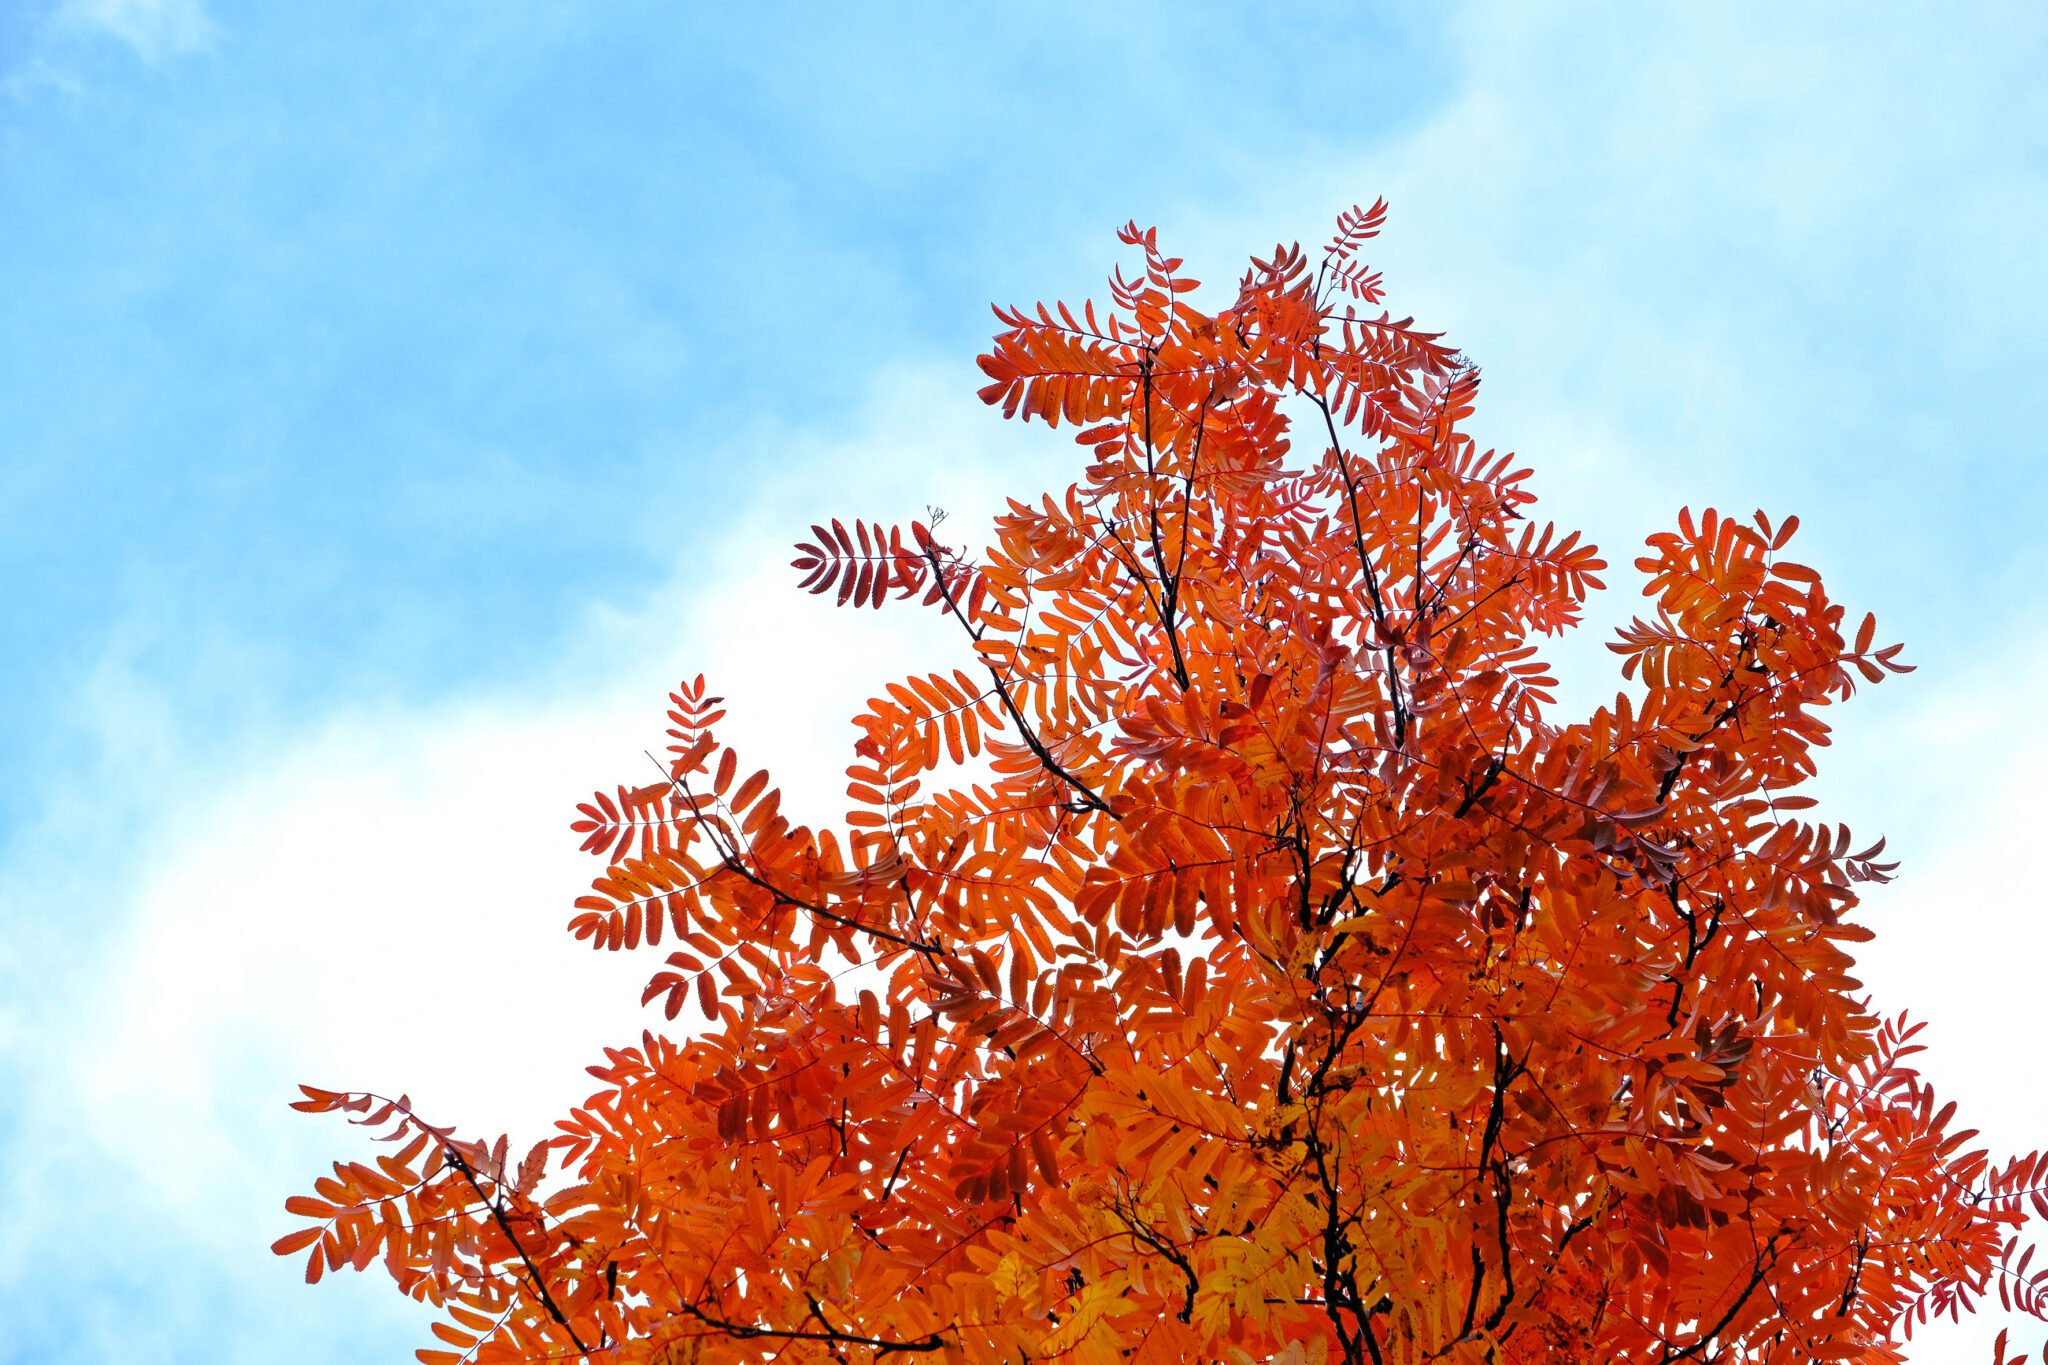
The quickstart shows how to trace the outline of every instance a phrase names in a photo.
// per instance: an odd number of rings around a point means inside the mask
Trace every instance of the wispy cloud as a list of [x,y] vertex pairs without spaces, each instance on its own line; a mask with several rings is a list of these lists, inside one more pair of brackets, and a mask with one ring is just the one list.
[[38,55],[28,59],[16,68],[0,76],[0,92],[19,105],[34,98],[39,91],[52,91],[61,96],[75,99],[83,93],[84,85],[74,74],[45,56]]
[[101,33],[128,45],[144,62],[154,65],[211,48],[220,31],[201,0],[65,0],[56,15],[59,25],[73,29]]

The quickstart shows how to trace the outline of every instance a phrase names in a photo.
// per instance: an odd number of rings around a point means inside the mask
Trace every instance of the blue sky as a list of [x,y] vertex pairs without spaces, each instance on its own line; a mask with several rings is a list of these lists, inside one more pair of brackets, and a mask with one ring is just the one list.
[[[16,0],[0,13],[0,568],[12,585],[0,623],[0,1117],[0,1361],[408,1359],[418,1325],[383,1285],[346,1280],[308,1292],[264,1255],[281,1203],[347,1136],[280,1112],[293,1080],[406,1087],[454,1121],[532,1133],[581,1092],[584,1055],[634,1028],[639,965],[580,957],[558,929],[583,867],[561,829],[582,790],[630,771],[672,677],[709,667],[793,792],[829,796],[843,720],[881,677],[943,647],[896,620],[849,623],[792,598],[782,548],[816,512],[962,515],[1066,477],[1066,443],[1004,428],[972,400],[989,303],[1096,291],[1126,217],[1151,222],[1217,280],[1278,238],[1316,238],[1339,206],[1385,193],[1395,210],[1381,256],[1397,306],[1445,328],[1484,366],[1483,435],[1530,457],[1554,517],[1590,528],[1616,559],[1685,503],[1798,512],[1836,590],[1907,641],[1922,670],[1845,712],[1827,790],[1858,829],[1891,834],[1907,876],[1873,900],[1872,988],[1939,1021],[1930,1066],[1994,1138],[2016,1145],[2048,1129],[2026,1040],[2043,900],[2011,855],[2036,843],[2047,740],[2015,715],[2048,691],[2045,267],[2036,244],[2048,201],[2048,17],[2036,4],[1876,5],[1299,7],[1135,5],[230,4],[228,0]],[[500,1002],[510,990],[556,1000],[571,1038],[509,1046]],[[1592,630],[1561,659],[1575,699],[1610,687]]]

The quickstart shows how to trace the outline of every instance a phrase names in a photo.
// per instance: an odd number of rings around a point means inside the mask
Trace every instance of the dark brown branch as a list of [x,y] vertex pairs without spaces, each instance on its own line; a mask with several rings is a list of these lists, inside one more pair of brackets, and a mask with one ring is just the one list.
[[834,1345],[867,1347],[874,1350],[878,1358],[893,1354],[929,1353],[945,1349],[946,1339],[937,1332],[909,1341],[869,1337],[833,1329],[813,1304],[814,1316],[827,1327],[825,1331],[810,1331],[798,1329],[775,1329],[733,1322],[712,1316],[687,1301],[681,1301],[678,1305],[684,1313],[706,1326],[740,1340],[816,1341]]
[[1185,691],[1189,681],[1176,627],[1175,613],[1179,578],[1166,570],[1157,498],[1153,495],[1156,476],[1156,449],[1153,434],[1153,392],[1152,355],[1148,348],[1141,370],[1143,401],[1143,440],[1147,478],[1146,497],[1149,538],[1155,566],[1161,581],[1159,598],[1156,606],[1173,655],[1173,674],[1180,687]]
[[[1747,698],[1739,693],[1697,734],[1689,737],[1688,747],[1664,773],[1659,784],[1657,802],[1660,806],[1669,799],[1690,759],[1721,726],[1736,715]],[[1753,656],[1756,639],[1751,627],[1745,624],[1738,643],[1737,657],[1724,671],[1719,685],[1725,687],[1732,684],[1736,674],[1741,669],[1744,655]]]
[[[982,659],[994,683],[999,700],[1028,747],[1044,768],[1079,794],[1083,805],[1117,820],[1121,817],[1099,794],[1055,759],[1033,730],[1016,704],[1003,673],[994,664]],[[978,642],[983,634],[965,616],[946,581],[936,547],[926,546],[925,555],[931,565],[945,605],[967,631],[971,639]]]
[[1504,769],[1506,761],[1504,755],[1495,755],[1490,760],[1481,780],[1470,787],[1453,814],[1453,819],[1462,819],[1495,783]]
[[1195,1299],[1200,1289],[1200,1282],[1190,1260],[1184,1251],[1139,1222],[1130,1212],[1118,1206],[1117,1210],[1134,1240],[1149,1248],[1180,1270],[1185,1280],[1182,1307],[1176,1317],[1183,1323],[1192,1323]]
[[[736,842],[719,839],[714,831],[713,839],[719,846],[720,864],[751,884],[769,893],[779,905],[801,910],[828,921],[866,934],[874,938],[935,959],[942,956],[937,946],[838,913],[823,905],[795,896],[761,876],[748,866]],[[668,780],[694,812],[696,799],[680,776],[670,775]],[[715,828],[699,814],[699,823],[709,830]],[[648,752],[648,757],[658,768],[662,767],[658,759]]]
[[1781,1233],[1774,1233],[1756,1258],[1749,1282],[1723,1315],[1687,1347],[1676,1349],[1667,1346],[1659,1364],[1664,1365],[1698,1355],[1725,1330],[1753,1294],[1764,1282],[1775,1263],[1775,1249]]
[[514,1232],[499,1200],[487,1194],[479,1182],[471,1164],[454,1145],[443,1140],[444,1160],[458,1170],[489,1209],[500,1231],[511,1245],[525,1268],[531,1284],[552,1319],[563,1328],[579,1351],[587,1353],[592,1349],[584,1343],[550,1291],[541,1273]]
[[1346,488],[1355,549],[1359,559],[1382,648],[1394,713],[1396,749],[1404,748],[1408,724],[1408,714],[1402,694],[1393,644],[1388,632],[1385,604],[1365,541],[1357,504],[1358,488],[1352,476],[1328,402],[1320,395],[1309,395],[1324,417],[1333,455]]

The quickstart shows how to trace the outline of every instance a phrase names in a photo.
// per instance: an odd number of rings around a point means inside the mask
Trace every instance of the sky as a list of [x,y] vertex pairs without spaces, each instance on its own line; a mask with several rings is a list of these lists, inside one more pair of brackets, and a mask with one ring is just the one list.
[[[1800,514],[1804,556],[1920,666],[1845,708],[1820,782],[1832,816],[1890,840],[1903,874],[1868,898],[1865,979],[1882,1007],[1932,1019],[1926,1071],[2000,1147],[2048,1144],[2033,1009],[2048,907],[2024,860],[2048,814],[2039,697],[2048,696],[2048,486],[2037,435],[2048,426],[2048,263],[2048,11],[2037,4],[1242,6],[1211,4],[234,3],[230,0],[7,0],[0,4],[0,575],[0,997],[0,1362],[400,1361],[424,1339],[420,1315],[379,1280],[342,1275],[310,1290],[268,1252],[282,1208],[354,1135],[285,1109],[296,1082],[403,1090],[444,1120],[529,1140],[584,1094],[599,1044],[637,1037],[645,962],[585,952],[561,931],[589,865],[565,825],[592,786],[639,778],[669,685],[702,671],[734,702],[731,730],[790,793],[829,812],[854,710],[886,677],[954,660],[952,642],[902,613],[840,614],[796,592],[786,549],[820,513],[899,519],[942,505],[962,524],[1074,475],[1065,440],[1002,423],[973,398],[992,303],[1099,295],[1126,218],[1153,224],[1198,275],[1227,282],[1274,240],[1318,240],[1339,208],[1384,194],[1394,211],[1379,253],[1395,307],[1446,331],[1485,371],[1477,434],[1527,457],[1549,516],[1590,531],[1618,564],[1684,505]],[[1602,634],[1634,611],[1625,567],[1559,658],[1570,706],[1612,693]],[[1990,1317],[1920,1338],[1913,1360],[1989,1359]]]

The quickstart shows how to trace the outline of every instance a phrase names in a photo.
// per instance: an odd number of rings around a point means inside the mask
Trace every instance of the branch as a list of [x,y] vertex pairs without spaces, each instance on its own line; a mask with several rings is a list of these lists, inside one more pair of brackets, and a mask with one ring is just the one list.
[[[711,1316],[687,1301],[680,1301],[678,1305],[684,1313],[706,1326],[735,1338],[744,1340],[769,1339],[789,1341],[814,1341],[837,1345],[863,1346],[875,1350],[877,1357],[898,1354],[935,1352],[946,1348],[945,1338],[936,1332],[912,1341],[868,1337],[829,1328],[822,1332],[797,1329],[774,1329],[733,1322]],[[814,1314],[823,1322],[822,1314]]]
[[539,1270],[514,1232],[498,1201],[485,1193],[469,1161],[451,1144],[443,1140],[444,1161],[458,1169],[489,1209],[500,1231],[512,1246],[525,1267],[533,1287],[550,1316],[565,1330],[579,1351],[587,1354],[592,1349],[584,1343],[551,1293]]
[[[941,957],[939,949],[932,944],[884,929],[836,912],[820,904],[803,899],[768,881],[746,865],[736,840],[729,842],[717,838],[717,828],[699,812],[697,818],[700,825],[713,832],[713,842],[719,845],[720,865],[771,895],[777,904],[799,909],[826,920],[867,934],[872,937],[933,958]],[[691,810],[696,812],[696,798],[679,776],[670,773],[668,781],[681,794]],[[649,751],[646,755],[659,768],[668,771]]]
[[[1101,796],[1057,761],[1033,731],[1013,699],[1006,680],[994,664],[983,658],[982,662],[991,674],[999,700],[1031,751],[1047,771],[1064,782],[1079,794],[1083,805],[1120,822],[1121,817]],[[931,566],[947,609],[958,619],[974,641],[981,640],[981,634],[963,614],[945,578],[936,546],[926,545],[923,552]]]
[[1356,552],[1359,558],[1373,613],[1375,626],[1381,639],[1394,712],[1396,749],[1404,748],[1408,722],[1407,708],[1402,695],[1393,646],[1386,624],[1385,605],[1365,542],[1357,505],[1358,494],[1328,402],[1319,394],[1309,395],[1323,416],[1337,465],[1347,491],[1347,505],[1350,512]]
[[1664,1365],[1697,1355],[1724,1330],[1763,1282],[1775,1264],[1775,1250],[1779,1238],[1783,1235],[1782,1231],[1772,1235],[1756,1259],[1750,1281],[1724,1314],[1689,1346],[1675,1351],[1667,1346],[1659,1364]]

